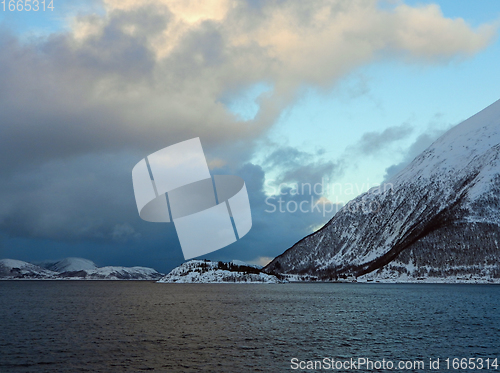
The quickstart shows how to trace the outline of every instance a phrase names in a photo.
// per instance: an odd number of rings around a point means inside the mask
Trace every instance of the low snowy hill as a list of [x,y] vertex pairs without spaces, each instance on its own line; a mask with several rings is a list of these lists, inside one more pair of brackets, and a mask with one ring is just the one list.
[[500,100],[448,131],[417,157],[404,169],[380,188],[375,188],[361,195],[342,208],[323,228],[301,240],[266,266],[263,270],[268,273],[311,275],[327,280],[353,276],[360,277],[376,271],[378,276],[405,279],[409,281],[416,279],[441,279],[452,282],[460,278],[479,278],[484,281],[500,279]]
[[204,260],[191,260],[174,269],[168,274],[158,281],[160,283],[279,283],[284,282],[277,277],[261,272],[260,269],[242,262],[236,261],[236,263],[243,263],[242,265],[233,263],[215,262]]
[[81,258],[67,258],[60,261],[54,262],[43,262],[43,267],[22,261],[9,259],[4,259],[0,260],[0,279],[57,279],[86,280],[157,280],[164,275],[151,268],[143,267],[128,267],[110,266],[98,268],[92,261]]
[[43,279],[45,278],[49,279],[53,279],[57,277],[59,273],[52,271],[48,270],[39,266],[29,263],[23,261],[10,259],[0,259],[0,278],[22,278]]

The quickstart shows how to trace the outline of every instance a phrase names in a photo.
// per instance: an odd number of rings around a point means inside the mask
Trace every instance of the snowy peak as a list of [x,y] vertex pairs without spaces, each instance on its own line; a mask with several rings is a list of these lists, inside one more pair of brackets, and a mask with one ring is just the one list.
[[437,176],[441,177],[445,174],[459,171],[468,165],[472,161],[484,155],[500,143],[500,99],[494,103],[448,131],[435,141],[431,146],[418,156],[415,159],[412,163],[393,178],[391,182],[395,183],[408,181],[410,177],[422,177],[429,178]]
[[[272,261],[264,270],[268,273],[279,273],[317,276],[322,279],[335,279],[347,276],[360,276],[391,266],[391,276],[395,278],[394,270],[418,278],[443,278],[451,276],[486,279],[500,277],[500,100],[448,131],[417,157],[404,169],[390,180],[389,188],[376,188],[359,196],[345,206],[320,230],[306,237]],[[368,211],[358,206],[372,206]]]

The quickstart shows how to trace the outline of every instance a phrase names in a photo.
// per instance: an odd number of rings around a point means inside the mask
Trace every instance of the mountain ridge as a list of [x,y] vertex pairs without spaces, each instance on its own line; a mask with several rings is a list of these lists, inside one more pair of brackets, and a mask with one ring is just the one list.
[[157,280],[164,275],[151,268],[135,266],[135,267],[108,266],[102,267],[97,267],[92,261],[82,258],[66,258],[62,260],[54,262],[47,261],[37,265],[19,260],[9,259],[0,259],[0,279],[7,280],[25,279],[44,280],[59,280],[63,279],[72,280]]
[[[468,266],[470,271],[476,273],[483,263],[496,263],[483,276],[494,278],[499,275],[498,265],[500,230],[500,100],[446,132],[407,166],[387,182],[393,186],[383,191],[371,190],[359,196],[345,206],[321,229],[305,237],[268,264],[263,270],[268,273],[314,275],[324,279],[333,279],[342,276],[362,276],[382,268],[398,259],[401,264],[409,265],[410,256],[417,265],[413,272],[420,277],[429,275],[446,276],[447,266],[455,265]],[[435,249],[440,241],[445,253],[433,265],[423,264],[429,252],[424,249],[432,240]],[[376,211],[365,211],[351,208],[359,205],[379,207]]]

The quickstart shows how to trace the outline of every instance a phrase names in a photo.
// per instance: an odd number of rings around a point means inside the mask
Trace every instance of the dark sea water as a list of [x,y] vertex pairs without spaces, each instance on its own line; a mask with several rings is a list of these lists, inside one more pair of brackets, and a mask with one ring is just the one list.
[[477,370],[448,370],[443,359],[450,358],[500,358],[500,286],[489,285],[371,284],[289,284],[277,285],[255,284],[161,284],[133,281],[0,281],[0,372],[125,372],[146,371],[171,372],[282,372],[301,371],[291,369],[291,360],[304,361],[328,358],[343,360],[366,358],[376,361],[425,361],[425,369],[412,369],[404,371],[428,371],[429,358],[440,359],[440,372]]

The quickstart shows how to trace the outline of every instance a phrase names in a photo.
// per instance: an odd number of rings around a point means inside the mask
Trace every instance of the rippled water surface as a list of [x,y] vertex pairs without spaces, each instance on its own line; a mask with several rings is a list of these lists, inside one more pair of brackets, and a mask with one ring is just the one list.
[[463,357],[500,358],[500,286],[479,285],[291,284],[276,285],[254,284],[163,284],[135,281],[0,281],[0,372],[120,372],[149,370],[163,372],[276,372],[298,371],[291,369],[291,359],[316,360],[324,358],[345,359],[364,357],[376,360],[406,360]]

